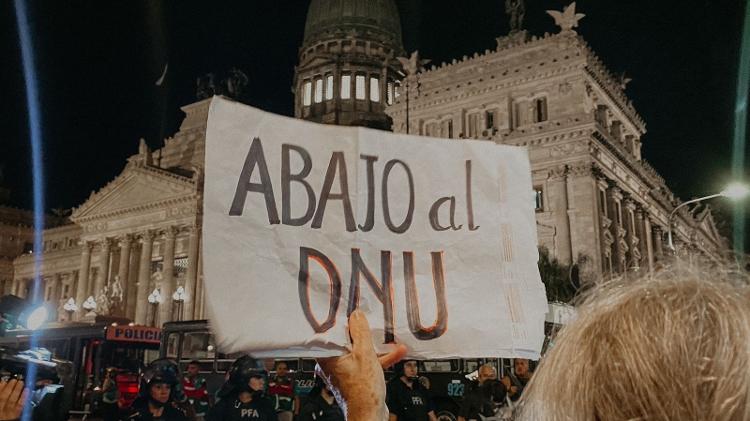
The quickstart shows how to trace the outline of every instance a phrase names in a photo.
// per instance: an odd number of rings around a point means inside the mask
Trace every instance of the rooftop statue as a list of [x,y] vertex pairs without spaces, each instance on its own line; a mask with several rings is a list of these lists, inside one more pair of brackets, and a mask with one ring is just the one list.
[[505,9],[506,13],[510,16],[510,33],[514,33],[519,31],[522,29],[524,16],[525,16],[525,5],[523,0],[505,0]]
[[419,58],[419,51],[414,51],[408,58],[404,57],[397,57],[408,77],[416,74],[422,69],[424,65],[428,64],[431,60],[424,60]]
[[572,29],[578,26],[578,21],[585,17],[585,14],[575,12],[576,3],[574,2],[565,8],[562,12],[553,10],[547,10],[547,13],[553,17],[556,25],[560,26],[562,32],[576,32]]

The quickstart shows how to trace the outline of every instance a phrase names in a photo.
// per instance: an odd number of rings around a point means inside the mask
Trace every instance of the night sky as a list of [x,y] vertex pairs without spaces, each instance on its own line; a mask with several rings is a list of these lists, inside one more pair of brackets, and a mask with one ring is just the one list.
[[[161,138],[175,133],[183,116],[178,107],[194,101],[196,77],[237,67],[249,75],[248,102],[257,107],[284,115],[293,115],[291,85],[309,0],[252,0],[232,2],[172,1],[161,2],[35,1],[29,2],[42,110],[47,209],[80,206],[92,190],[101,188],[123,170],[127,157],[137,151],[138,139],[144,137],[152,148],[161,146]],[[731,160],[733,112],[744,5],[741,0],[579,0],[576,9],[586,15],[578,30],[614,73],[626,72],[633,80],[626,91],[647,124],[648,133],[643,139],[644,157],[662,174],[675,193],[684,200],[718,191],[728,179]],[[406,50],[419,49],[422,56],[438,63],[495,47],[495,37],[509,32],[503,0],[397,0],[401,15]],[[12,189],[11,204],[31,209],[31,175],[26,103],[13,1],[1,1],[0,10],[0,164],[4,169],[4,185]],[[535,35],[558,31],[544,9],[562,9],[567,0],[528,0],[525,27]],[[168,72],[165,86],[154,86],[168,61]]]

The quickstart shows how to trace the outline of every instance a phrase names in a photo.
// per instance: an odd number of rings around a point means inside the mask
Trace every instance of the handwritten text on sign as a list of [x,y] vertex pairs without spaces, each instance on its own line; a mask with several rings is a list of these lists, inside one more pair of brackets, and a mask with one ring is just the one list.
[[535,355],[538,351],[546,303],[536,268],[535,230],[528,159],[524,150],[485,142],[451,141],[403,136],[363,129],[325,126],[275,116],[221,99],[214,99],[209,116],[206,153],[204,245],[206,290],[215,329],[224,348],[267,353],[322,356],[338,353],[347,342],[345,323],[339,322],[358,307],[366,311],[378,343],[404,342],[416,357]]

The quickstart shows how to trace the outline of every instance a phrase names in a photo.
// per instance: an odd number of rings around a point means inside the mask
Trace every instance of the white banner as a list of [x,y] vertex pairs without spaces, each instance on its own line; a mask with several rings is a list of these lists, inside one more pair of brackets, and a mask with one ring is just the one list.
[[215,96],[211,104],[206,139],[203,246],[205,288],[211,324],[217,336],[219,349],[225,352],[247,351],[257,356],[328,356],[341,354],[348,341],[346,315],[357,307],[366,312],[379,351],[387,351],[391,342],[405,343],[414,358],[487,357],[538,357],[543,339],[543,326],[547,305],[537,266],[536,233],[529,160],[525,149],[500,145],[487,141],[451,140],[395,134],[362,128],[323,125],[271,114]]

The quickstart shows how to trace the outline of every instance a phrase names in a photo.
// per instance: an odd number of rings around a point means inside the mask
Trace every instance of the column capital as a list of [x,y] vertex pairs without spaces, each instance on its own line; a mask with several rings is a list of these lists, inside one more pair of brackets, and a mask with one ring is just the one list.
[[103,247],[107,248],[111,247],[113,243],[113,239],[108,237],[104,237],[99,240]]
[[93,242],[85,240],[78,240],[78,245],[82,247],[84,253],[88,252],[89,253],[92,251],[94,244]]
[[560,165],[550,168],[548,174],[548,179],[551,180],[556,180],[563,179],[568,173],[568,168],[567,166],[563,164],[564,165]]
[[624,196],[624,195],[622,191],[619,187],[615,186],[611,186],[609,190],[611,196],[614,200],[619,202],[623,200]]
[[123,248],[128,247],[129,247],[133,240],[133,236],[130,234],[127,234],[123,235],[117,239],[118,245]]
[[148,229],[138,234],[139,237],[141,242],[152,241],[153,241],[156,235],[155,231],[150,229]]
[[180,227],[176,226],[168,226],[163,230],[163,234],[165,238],[169,239],[173,239],[178,235],[180,231]]
[[594,172],[594,163],[590,162],[583,161],[568,165],[569,173],[570,175],[579,177],[582,176],[591,176]]

